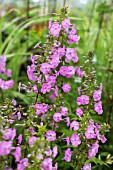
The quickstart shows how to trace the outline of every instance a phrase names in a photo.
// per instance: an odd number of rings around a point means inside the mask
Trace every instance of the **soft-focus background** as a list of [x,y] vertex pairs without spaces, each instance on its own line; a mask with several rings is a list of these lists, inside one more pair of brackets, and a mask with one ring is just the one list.
[[[86,55],[90,49],[95,52],[95,65],[97,73],[98,84],[102,82],[103,86],[103,94],[102,99],[104,112],[102,116],[93,117],[99,123],[105,122],[110,124],[110,132],[107,136],[108,140],[106,144],[101,145],[99,154],[98,155],[98,161],[95,161],[94,168],[100,170],[105,170],[109,169],[113,170],[113,0],[0,0],[0,56],[4,55],[7,59],[7,67],[12,69],[13,73],[13,77],[15,84],[13,90],[9,90],[3,94],[6,97],[16,98],[16,97],[20,98],[20,104],[24,103],[29,104],[30,100],[23,94],[19,94],[17,91],[19,81],[20,82],[27,83],[26,69],[28,64],[30,63],[30,58],[31,54],[38,54],[42,52],[38,49],[34,49],[35,44],[40,41],[44,43],[47,33],[48,20],[51,18],[55,19],[58,16],[54,16],[53,13],[59,13],[61,8],[64,6],[69,6],[69,16],[71,20],[76,26],[77,31],[79,36],[81,37],[77,49],[79,59],[78,66],[82,65],[83,60],[82,56]],[[74,85],[80,83],[75,78],[75,84],[72,84],[72,89],[76,92],[71,94],[67,100],[74,106],[75,104],[75,99],[77,92],[77,87]],[[0,100],[1,104],[4,101],[1,94]],[[109,165],[108,166],[104,165],[101,161],[102,160]]]

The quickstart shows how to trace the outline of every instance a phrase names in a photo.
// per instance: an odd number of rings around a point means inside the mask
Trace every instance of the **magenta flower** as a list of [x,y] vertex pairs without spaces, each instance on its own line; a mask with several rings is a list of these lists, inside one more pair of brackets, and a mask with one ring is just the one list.
[[87,105],[89,102],[89,96],[85,95],[81,95],[81,96],[77,98],[77,105]]
[[33,147],[34,141],[38,139],[34,136],[30,136],[29,139],[29,141],[28,142],[30,147]]
[[72,134],[71,138],[70,139],[71,142],[74,147],[76,147],[81,144],[81,142],[80,137],[76,134]]
[[98,152],[99,144],[98,146],[97,140],[90,148],[88,154],[88,158],[91,159],[92,159],[93,156],[97,156],[96,155]]
[[63,91],[66,93],[68,93],[70,91],[71,87],[69,84],[64,84],[62,87]]
[[93,97],[94,101],[99,101],[101,98],[102,91],[100,90],[95,90],[93,94]]
[[27,166],[28,168],[28,160],[29,159],[25,158],[21,160],[17,166],[17,170],[24,170]]
[[50,131],[46,132],[46,136],[45,134],[46,137],[50,142],[56,140],[56,133],[52,130],[48,130]]
[[58,37],[59,37],[60,32],[61,28],[61,25],[60,25],[56,22],[52,23],[51,22],[50,32],[49,30],[50,35],[52,35]]
[[65,61],[68,62],[71,60],[75,63],[79,62],[78,61],[78,57],[76,51],[76,49],[74,48],[67,48],[66,51],[66,57]]
[[71,161],[72,153],[70,148],[69,148],[65,151],[65,155],[63,159],[64,160],[67,162],[70,162]]
[[35,65],[33,63],[32,65],[27,67],[27,71],[28,79],[33,81],[34,83],[38,78],[34,73],[35,69]]
[[60,111],[62,115],[62,116],[66,116],[68,113],[68,108],[63,106],[60,107]]
[[56,86],[53,93],[51,94],[49,98],[51,99],[49,100],[51,100],[57,97],[58,95],[58,87]]
[[83,167],[83,170],[91,170],[91,163],[87,164],[86,163]]
[[82,116],[83,112],[81,108],[77,108],[76,111],[76,115],[80,117]]
[[21,148],[20,147],[16,147],[14,154],[15,160],[15,162],[19,162],[20,161],[21,153]]
[[8,155],[11,151],[12,149],[12,141],[3,141],[1,142],[0,143],[0,156]]
[[62,114],[57,112],[53,115],[54,122],[55,121],[56,122],[60,122],[62,119]]
[[100,101],[94,104],[94,109],[99,115],[103,113],[102,106],[102,102]]
[[72,130],[77,131],[79,128],[79,123],[76,121],[72,121],[74,122],[70,123],[70,130],[74,129]]
[[45,170],[52,170],[52,158],[45,158],[42,164],[42,168]]

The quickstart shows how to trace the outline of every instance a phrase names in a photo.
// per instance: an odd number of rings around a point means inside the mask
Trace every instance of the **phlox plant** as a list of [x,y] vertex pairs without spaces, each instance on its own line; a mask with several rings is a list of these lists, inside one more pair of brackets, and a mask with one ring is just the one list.
[[[93,115],[97,114],[100,116],[103,112],[101,99],[102,89],[102,83],[98,87],[96,80],[96,76],[94,67],[93,52],[90,52],[85,58],[84,66],[80,67],[77,66],[78,58],[76,48],[75,48],[80,38],[77,34],[77,30],[75,29],[75,25],[71,24],[70,20],[67,16],[67,9],[66,7],[62,9],[57,21],[50,20],[48,28],[49,30],[49,34],[46,38],[45,44],[37,43],[34,48],[39,48],[43,51],[41,55],[35,55],[31,56],[31,64],[27,68],[27,73],[29,81],[27,85],[20,83],[18,89],[20,93],[24,90],[32,96],[32,103],[27,107],[19,105],[19,103],[13,100],[5,99],[4,105],[0,107],[1,108],[0,121],[0,169],[7,170],[17,169],[18,170],[58,170],[62,169],[67,170],[71,169],[76,170],[91,170],[91,164],[93,157],[95,157],[98,152],[100,142],[105,143],[106,141],[105,132],[109,130],[109,126],[105,123],[101,125],[93,121]],[[75,88],[78,92],[78,96],[75,100],[76,106],[75,110],[71,112],[71,103],[66,103],[64,99],[68,96],[71,90],[71,86],[70,79],[77,74],[82,80],[81,87]],[[4,64],[4,59],[2,56],[2,67],[5,68]],[[0,89],[5,90],[0,85]]]

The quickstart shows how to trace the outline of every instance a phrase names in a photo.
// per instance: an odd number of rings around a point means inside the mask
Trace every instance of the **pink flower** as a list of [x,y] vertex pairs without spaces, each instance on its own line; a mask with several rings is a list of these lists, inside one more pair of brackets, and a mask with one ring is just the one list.
[[63,106],[60,107],[60,111],[62,115],[62,116],[66,116],[68,113],[68,108]]
[[58,87],[56,86],[53,93],[51,94],[49,98],[51,99],[49,100],[51,100],[57,97],[58,95]]
[[91,170],[91,163],[87,164],[86,163],[83,167],[83,170]]
[[66,75],[67,78],[70,78],[75,75],[75,68],[72,66],[68,66],[67,72]]
[[100,139],[102,143],[105,143],[107,140],[105,136],[103,134]]
[[71,138],[70,138],[72,145],[76,147],[81,144],[81,142],[80,137],[76,134],[72,134]]
[[38,88],[36,84],[34,84],[33,87],[34,92],[38,94]]
[[88,154],[88,158],[91,159],[92,159],[93,156],[97,156],[95,155],[99,152],[98,151],[99,146],[97,142],[95,142],[90,148]]
[[58,153],[58,149],[57,146],[54,146],[53,151],[53,155],[52,155],[54,159],[56,157]]
[[60,26],[57,22],[55,22],[51,24],[50,31],[49,30],[50,35],[54,35],[53,36],[59,37],[60,32],[61,28],[61,24]]
[[69,148],[65,151],[65,155],[63,159],[64,160],[67,162],[70,162],[71,161],[72,153],[70,148]]
[[56,140],[56,133],[54,131],[50,130],[47,132],[46,133],[46,137],[49,141],[53,141]]
[[85,135],[87,139],[93,139],[94,138],[95,140],[96,136],[95,131],[94,132],[94,127],[91,125],[89,125],[86,130]]
[[62,76],[66,76],[67,71],[68,67],[66,66],[61,66],[59,72]]
[[44,83],[42,86],[41,91],[44,95],[45,94],[48,92],[49,93],[51,89],[51,85],[48,83]]
[[103,113],[102,106],[102,102],[100,101],[94,104],[94,109],[99,115]]
[[47,63],[42,63],[41,68],[40,66],[40,71],[45,75],[46,75],[50,72],[51,68],[51,66]]
[[8,77],[12,77],[12,70],[11,69],[7,69],[7,75]]
[[21,113],[19,112],[17,112],[18,120],[22,119],[21,118]]
[[62,25],[66,32],[67,32],[71,25],[70,20],[71,19],[67,18],[62,21]]
[[76,49],[74,48],[67,48],[66,51],[66,57],[65,61],[68,62],[71,60],[75,63],[79,62],[78,61],[77,52],[76,54]]
[[78,46],[78,42],[80,38],[81,37],[74,34],[70,33],[68,37],[69,38],[69,42],[68,40],[69,44],[73,44],[75,42]]
[[81,95],[81,96],[77,98],[77,105],[87,105],[89,102],[89,96],[85,95]]
[[63,91],[66,93],[68,93],[70,91],[71,87],[69,84],[64,84],[62,87]]
[[4,56],[0,56],[0,74],[5,74],[6,72],[6,58]]
[[18,137],[18,144],[21,144],[22,140],[22,135],[21,133]]
[[1,142],[0,143],[0,156],[8,155],[11,151],[12,149],[12,141],[3,141]]
[[68,117],[65,118],[66,121],[65,121],[67,124],[68,127],[70,124],[70,118]]
[[42,168],[45,170],[52,170],[52,158],[45,158],[42,164]]
[[63,57],[65,54],[65,48],[64,47],[62,48],[59,47],[57,51],[57,52],[59,56],[59,57]]
[[60,122],[62,119],[62,114],[57,112],[53,115],[54,122],[55,121],[56,122]]
[[82,116],[83,112],[81,108],[77,108],[76,111],[76,115],[80,117]]
[[21,153],[21,148],[20,147],[16,147],[14,154],[15,160],[15,162],[19,162],[20,161]]
[[1,137],[6,140],[11,139],[13,140],[16,135],[16,129],[9,128],[4,131],[4,135]]
[[70,139],[67,135],[66,138],[67,146],[71,145],[70,144]]
[[79,128],[79,123],[76,121],[72,121],[74,122],[70,123],[70,130],[74,129],[72,130],[77,131]]
[[94,101],[99,101],[101,98],[102,91],[100,90],[95,90],[93,94],[93,97]]
[[29,159],[25,158],[21,160],[17,166],[17,170],[24,170],[27,166],[28,168],[28,160]]
[[29,138],[29,142],[28,142],[30,147],[33,147],[34,141],[38,139],[34,136],[30,136]]

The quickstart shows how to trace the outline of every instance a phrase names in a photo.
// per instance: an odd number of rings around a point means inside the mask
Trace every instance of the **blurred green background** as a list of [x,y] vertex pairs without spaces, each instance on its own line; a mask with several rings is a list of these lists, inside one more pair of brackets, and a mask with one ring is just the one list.
[[[13,90],[8,90],[4,93],[4,97],[20,98],[20,103],[24,103],[29,104],[31,101],[23,94],[17,93],[18,83],[20,82],[27,83],[27,77],[26,72],[27,66],[30,62],[30,56],[33,54],[38,54],[42,52],[38,49],[34,49],[35,44],[41,40],[43,44],[48,32],[47,27],[49,18],[55,19],[58,17],[53,15],[53,13],[59,13],[61,8],[64,6],[69,6],[69,16],[71,20],[76,26],[77,31],[79,36],[81,37],[77,49],[79,59],[78,66],[82,65],[83,61],[82,56],[86,55],[90,49],[95,52],[95,65],[97,74],[98,84],[102,82],[103,86],[103,94],[102,99],[104,112],[102,116],[98,116],[93,119],[100,123],[104,122],[109,123],[110,127],[110,131],[107,135],[108,140],[105,145],[101,145],[99,154],[98,155],[98,160],[94,160],[94,164],[93,169],[104,170],[110,169],[113,170],[113,105],[113,0],[0,0],[0,55],[5,55],[7,59],[7,67],[12,69],[13,73],[13,77],[15,84]],[[71,94],[70,95],[68,101],[74,105],[75,105],[75,98],[77,94],[77,88],[78,84],[75,78],[75,84],[72,83],[72,89],[76,92]],[[100,160],[103,160],[108,166],[104,165],[104,163]],[[3,101],[0,97],[1,104]]]

